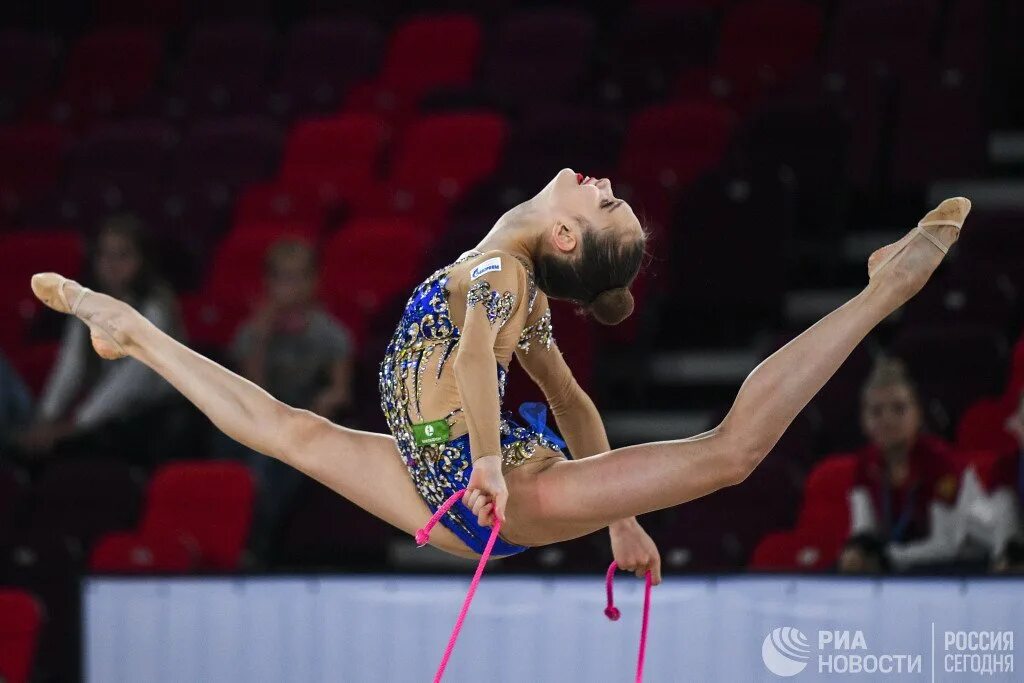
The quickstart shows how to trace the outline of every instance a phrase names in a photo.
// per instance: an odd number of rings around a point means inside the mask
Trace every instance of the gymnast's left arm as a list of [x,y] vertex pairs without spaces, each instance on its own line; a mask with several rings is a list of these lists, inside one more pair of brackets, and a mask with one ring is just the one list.
[[[535,324],[527,326],[524,342],[516,350],[517,359],[544,394],[560,432],[567,444],[574,460],[608,452],[610,446],[601,417],[593,401],[578,383],[551,335],[549,310]],[[613,522],[609,527],[615,559],[623,569],[635,571],[640,578],[650,568],[655,582],[660,584],[660,559],[655,545],[633,516]]]

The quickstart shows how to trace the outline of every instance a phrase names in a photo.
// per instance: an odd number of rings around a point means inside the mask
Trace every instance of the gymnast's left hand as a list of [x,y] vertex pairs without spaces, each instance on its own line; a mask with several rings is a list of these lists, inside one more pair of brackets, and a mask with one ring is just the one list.
[[634,518],[629,518],[617,522],[609,526],[613,557],[619,568],[628,571],[633,571],[638,578],[643,578],[648,570],[652,573],[652,585],[657,585],[661,583],[661,560],[659,552],[655,543]]
[[508,495],[506,484],[502,471],[502,460],[500,455],[480,457],[473,462],[473,470],[462,502],[476,515],[481,526],[490,526],[494,523],[495,512],[503,524],[506,520],[505,511]]

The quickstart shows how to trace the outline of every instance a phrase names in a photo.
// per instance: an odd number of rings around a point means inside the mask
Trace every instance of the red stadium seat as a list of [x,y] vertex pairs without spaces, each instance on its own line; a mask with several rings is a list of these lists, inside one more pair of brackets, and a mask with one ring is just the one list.
[[839,552],[830,545],[824,547],[812,537],[801,531],[772,532],[763,537],[754,550],[749,567],[751,569],[767,571],[822,571],[833,565]]
[[[855,486],[858,461],[855,455],[830,455],[819,462],[808,475],[804,485],[804,501],[798,525],[802,527],[817,523],[816,517],[821,510],[827,508],[843,508],[843,523],[845,523],[847,507],[847,493]],[[837,520],[836,526],[841,526]]]
[[702,173],[718,165],[728,145],[734,124],[732,111],[718,102],[708,101],[653,106],[640,111],[631,118],[622,151],[617,178],[622,195],[630,200],[639,215],[643,215],[652,230],[661,231],[668,225],[672,204],[679,191],[689,185]]
[[165,572],[189,572],[197,567],[196,550],[184,539],[176,534],[167,536],[156,534],[143,537],[135,533],[112,533],[104,536],[96,544],[91,553],[89,563],[91,571],[98,572],[139,574]]
[[331,204],[358,197],[371,189],[375,183],[382,150],[387,134],[386,124],[376,115],[355,113],[332,118],[312,119],[297,124],[289,136],[280,173],[280,181],[287,186],[303,186],[315,188],[322,201]]
[[0,588],[0,679],[7,683],[27,683],[30,678],[38,638],[42,622],[43,612],[41,605],[31,594],[20,590]]
[[852,455],[839,454],[829,456],[821,461],[809,474],[805,486],[805,495],[827,499],[841,498],[845,501],[845,495],[854,485],[856,480],[857,458]]
[[957,426],[956,443],[959,449],[988,449],[999,452],[1015,452],[1018,446],[1016,439],[1005,430],[1006,421],[1016,408],[1017,404],[1006,398],[983,398],[971,405],[962,415]]
[[476,71],[481,49],[482,31],[478,21],[470,15],[452,14],[411,19],[397,28],[391,38],[384,64],[376,81],[355,88],[347,101],[347,106],[353,109],[400,113],[414,106],[422,96],[435,89],[469,85]]
[[95,118],[130,112],[139,107],[153,86],[162,56],[162,41],[156,34],[148,30],[131,28],[104,28],[87,35],[77,42],[67,60],[67,74],[53,105],[52,115],[59,121],[72,121],[83,124]]
[[353,198],[353,208],[360,214],[410,214],[433,230],[437,229],[448,208],[476,184],[495,172],[500,161],[507,133],[507,123],[503,117],[490,113],[460,113],[427,116],[410,125],[404,132],[397,146],[390,179],[380,186],[376,192],[363,198]]
[[796,529],[801,536],[801,542],[813,544],[817,552],[817,558],[807,566],[822,567],[834,562],[849,533],[850,526],[849,505],[847,495],[856,482],[857,457],[852,455],[832,455],[819,462],[809,474],[804,486],[804,498]]
[[796,557],[801,544],[795,532],[789,531],[773,532],[765,535],[755,548],[750,564],[750,569],[782,571],[791,571],[798,568]]
[[243,464],[232,462],[197,462],[181,461],[165,465],[156,471],[150,483],[144,515],[138,533],[144,539],[178,537],[194,543],[199,553],[200,567],[218,570],[232,570],[237,568],[247,539],[253,511],[254,485],[251,473]]
[[326,242],[322,252],[320,285],[324,300],[333,313],[361,340],[370,317],[393,298],[411,289],[423,274],[419,271],[429,248],[429,235],[418,224],[399,218],[366,218],[353,220]]

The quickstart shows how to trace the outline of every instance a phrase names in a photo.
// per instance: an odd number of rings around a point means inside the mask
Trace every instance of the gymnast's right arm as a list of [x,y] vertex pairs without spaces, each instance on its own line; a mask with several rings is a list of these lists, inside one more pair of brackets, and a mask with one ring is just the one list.
[[472,272],[489,264],[491,269],[469,280],[466,297],[466,313],[453,370],[468,431],[474,467],[464,503],[479,517],[481,524],[490,524],[492,511],[486,508],[488,502],[495,502],[499,517],[503,519],[507,493],[501,472],[500,405],[494,344],[501,327],[511,318],[518,306],[525,288],[525,274],[522,267],[514,258],[490,251]]

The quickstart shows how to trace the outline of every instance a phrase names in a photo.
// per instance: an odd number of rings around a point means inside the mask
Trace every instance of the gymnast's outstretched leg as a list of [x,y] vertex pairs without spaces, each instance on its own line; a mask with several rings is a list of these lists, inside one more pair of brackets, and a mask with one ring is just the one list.
[[[61,313],[73,313],[90,327],[94,347],[101,357],[112,359],[127,355],[145,364],[165,378],[213,422],[216,427],[245,446],[293,466],[388,523],[411,535],[430,518],[431,512],[418,493],[399,455],[392,436],[344,428],[310,412],[285,405],[256,385],[195,352],[163,333],[127,304],[106,295],[82,289],[80,285],[51,272],[34,276],[31,285],[38,299]],[[464,557],[474,556],[448,528],[438,527],[431,536],[431,544]]]
[[865,289],[765,360],[748,375],[724,421],[709,432],[686,439],[637,445],[578,460],[555,462],[541,472],[518,474],[514,471],[508,476],[509,500],[509,524],[503,531],[518,543],[534,545],[565,540],[603,528],[615,520],[677,505],[744,480],[769,452],[793,420],[873,328],[918,292],[941,261],[945,251],[932,242],[935,238],[946,247],[954,242],[971,205],[965,198],[947,200],[923,219],[922,224],[900,241],[877,251],[869,261],[870,282]]

